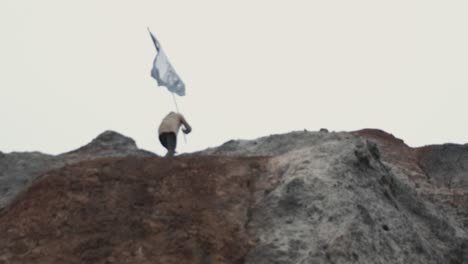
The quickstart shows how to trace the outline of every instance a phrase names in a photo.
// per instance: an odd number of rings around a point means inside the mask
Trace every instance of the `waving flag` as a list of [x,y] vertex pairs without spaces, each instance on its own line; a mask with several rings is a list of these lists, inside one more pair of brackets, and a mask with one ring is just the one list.
[[153,34],[148,30],[149,32],[157,51],[158,52],[153,62],[153,67],[151,71],[151,75],[157,82],[159,86],[165,86],[170,92],[175,93],[180,96],[185,96],[185,85],[173,68],[168,59],[160,44]]

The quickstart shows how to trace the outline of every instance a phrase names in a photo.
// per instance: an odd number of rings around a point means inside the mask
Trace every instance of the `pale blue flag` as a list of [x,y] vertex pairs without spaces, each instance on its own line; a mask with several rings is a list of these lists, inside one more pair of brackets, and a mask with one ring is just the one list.
[[180,96],[185,96],[185,85],[172,66],[169,61],[165,53],[161,47],[160,44],[153,34],[148,30],[149,32],[157,51],[158,52],[153,62],[153,67],[151,71],[151,75],[157,82],[159,86],[165,86],[170,92],[175,93]]

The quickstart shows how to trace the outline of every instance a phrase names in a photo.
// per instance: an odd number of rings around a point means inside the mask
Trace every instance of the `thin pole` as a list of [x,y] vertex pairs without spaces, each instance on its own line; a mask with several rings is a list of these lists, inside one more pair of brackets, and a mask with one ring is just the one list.
[[[177,113],[181,114],[180,113],[177,103],[174,93],[171,92],[172,96],[176,109]],[[183,133],[183,135],[185,143],[187,143],[187,141],[185,133]]]
[[172,96],[176,109],[177,113],[180,113],[176,100],[174,93],[171,92]]

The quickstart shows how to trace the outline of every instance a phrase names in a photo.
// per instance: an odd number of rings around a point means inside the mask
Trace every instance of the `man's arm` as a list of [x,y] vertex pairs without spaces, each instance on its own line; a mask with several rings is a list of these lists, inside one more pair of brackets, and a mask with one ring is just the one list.
[[180,115],[180,119],[182,124],[183,124],[184,128],[182,130],[185,134],[189,134],[192,130],[191,126],[188,123],[184,117],[185,116]]

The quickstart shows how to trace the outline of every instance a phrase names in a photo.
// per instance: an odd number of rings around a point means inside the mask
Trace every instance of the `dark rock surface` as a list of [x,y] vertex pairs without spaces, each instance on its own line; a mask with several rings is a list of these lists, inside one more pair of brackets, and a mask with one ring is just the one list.
[[5,154],[0,156],[9,172],[0,175],[20,175],[23,170],[36,172],[48,164],[54,164],[54,159],[63,158],[72,163],[113,154],[121,157],[79,163],[48,172],[33,183],[30,189],[20,195],[0,216],[0,243],[0,263],[64,263],[124,263],[414,263],[468,264],[468,233],[467,146],[452,144],[411,148],[398,138],[381,130],[366,129],[353,132],[316,132],[300,131],[249,140],[232,140],[218,147],[169,159],[147,158],[151,153],[138,150],[131,139],[109,134],[76,151],[56,156],[37,156],[34,163],[46,165],[32,166],[19,162],[6,161]]
[[446,144],[442,145],[428,146],[418,149],[419,159],[419,164],[431,182],[440,187],[455,188],[459,188],[468,191],[468,145]]
[[265,158],[195,157],[185,157],[173,159],[153,158],[132,156],[123,158],[106,158],[67,166],[50,172],[37,179],[28,191],[21,194],[8,210],[0,216],[0,263],[16,264],[35,263],[39,264],[126,263],[190,264],[195,263],[243,263],[245,255],[254,244],[246,230],[246,226],[253,197],[249,187],[250,181],[264,172]]
[[28,187],[33,180],[40,175],[52,169],[56,169],[68,164],[72,164],[87,160],[91,160],[104,157],[121,157],[130,155],[143,156],[155,156],[155,154],[144,150],[138,149],[133,139],[124,136],[116,132],[110,131],[105,131],[86,145],[76,150],[66,153],[54,156],[38,152],[22,152],[4,153],[0,154],[0,208],[6,206],[19,192]]
[[13,153],[0,155],[0,208],[4,207],[9,202],[18,194],[18,192],[29,186],[32,181],[38,176],[53,168],[57,167],[60,162],[56,157],[38,152],[20,153]]

